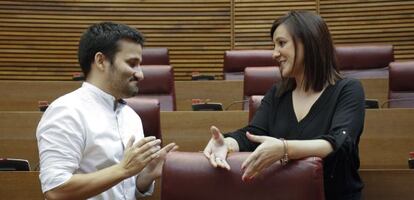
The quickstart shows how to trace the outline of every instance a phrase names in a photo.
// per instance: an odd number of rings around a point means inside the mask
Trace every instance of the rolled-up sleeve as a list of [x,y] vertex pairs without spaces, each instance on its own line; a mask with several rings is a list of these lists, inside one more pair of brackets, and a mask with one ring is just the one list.
[[63,106],[51,106],[44,114],[38,126],[36,135],[37,137],[40,160],[40,179],[43,193],[63,184],[70,179],[75,171],[78,169],[85,143],[85,139],[82,133],[84,131],[80,122],[78,114],[75,110],[67,108]]
[[365,113],[365,99],[364,92],[362,86],[360,82],[353,79],[347,83],[341,91],[336,107],[335,111],[333,115],[330,128],[328,134],[323,135],[319,138],[329,141],[328,142],[332,145],[333,151],[329,156],[333,155],[340,150],[346,153],[352,153],[357,149],[357,145],[359,142],[359,138],[363,130]]

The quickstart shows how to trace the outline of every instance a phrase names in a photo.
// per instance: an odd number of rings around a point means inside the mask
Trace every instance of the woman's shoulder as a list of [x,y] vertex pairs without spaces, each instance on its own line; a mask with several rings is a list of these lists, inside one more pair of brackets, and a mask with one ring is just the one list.
[[365,96],[363,87],[361,82],[360,81],[360,80],[352,78],[344,78],[342,79],[337,81],[332,87],[333,87],[335,92],[334,93],[339,96],[347,96],[351,97],[352,96],[354,97],[359,96],[363,97]]
[[338,88],[353,89],[357,89],[362,88],[362,84],[361,84],[360,80],[354,78],[350,78],[346,77],[335,82],[334,87]]

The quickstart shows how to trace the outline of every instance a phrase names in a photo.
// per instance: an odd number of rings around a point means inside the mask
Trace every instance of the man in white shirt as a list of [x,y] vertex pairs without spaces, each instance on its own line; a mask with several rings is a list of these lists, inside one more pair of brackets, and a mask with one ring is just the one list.
[[144,38],[140,32],[125,25],[108,22],[91,25],[80,39],[78,55],[79,62],[86,79],[81,88],[59,98],[51,104],[44,114],[37,128],[37,136],[40,159],[40,178],[44,194],[47,199],[133,199],[151,194],[154,187],[154,180],[160,177],[163,163],[167,153],[178,147],[172,142],[161,149],[160,145],[161,141],[153,137],[144,137],[141,119],[122,99],[134,96],[138,91],[138,82],[144,78],[140,68]]

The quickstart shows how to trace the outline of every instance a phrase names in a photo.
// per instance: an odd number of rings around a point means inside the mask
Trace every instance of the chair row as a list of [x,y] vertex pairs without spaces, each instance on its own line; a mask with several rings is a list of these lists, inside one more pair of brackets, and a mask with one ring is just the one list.
[[[341,72],[346,76],[357,78],[388,78],[388,71],[387,69],[390,63],[394,61],[393,45],[356,45],[336,46],[337,58]],[[242,80],[244,71],[246,67],[278,66],[278,63],[272,57],[273,50],[229,50],[224,52],[223,68],[224,80]],[[170,65],[168,48],[160,48],[146,47],[143,51],[143,58],[142,65]]]
[[[336,46],[337,58],[341,73],[348,77],[359,78],[388,78],[388,67],[390,63],[394,61],[393,45],[348,45],[346,46]],[[279,66],[279,64],[272,57],[273,50],[231,50],[225,52],[224,58],[223,71],[225,80],[243,80],[245,68],[250,67]]]
[[[394,62],[390,63],[387,69],[389,72],[389,82],[388,101],[383,103],[388,104],[388,107],[393,108],[414,108],[414,83],[411,79],[414,75],[414,61],[408,61],[406,62]],[[282,80],[281,79],[279,69],[276,67],[247,67],[244,71],[244,99],[247,100],[252,96],[257,95],[264,95],[272,86],[274,84]],[[246,111],[248,108],[248,102],[246,101],[244,107]]]
[[[270,87],[274,83],[281,79],[278,70],[272,69],[266,69],[266,67],[256,67],[259,66],[274,66],[278,64],[271,57],[272,50],[249,50],[237,51],[225,51],[223,71],[227,80],[237,79],[236,77],[244,77],[244,96],[245,101],[249,96],[256,95],[263,95]],[[153,48],[149,47],[144,49],[142,67],[144,75],[144,79],[140,84],[139,94],[133,98],[148,99],[154,98],[159,100],[162,111],[173,111],[177,110],[176,95],[174,81],[174,72],[173,68],[170,64],[168,48]],[[355,75],[361,77],[388,77],[388,66],[389,62],[393,61],[393,50],[391,45],[373,46],[365,45],[367,46],[351,46],[337,47],[338,54],[338,58],[344,71],[348,75]],[[244,110],[248,107],[247,103],[244,103]],[[399,88],[392,85],[393,88]],[[246,76],[242,75],[246,72]],[[254,66],[252,68],[247,66]],[[237,71],[244,70],[241,72]]]
[[[414,102],[409,100],[414,98],[413,93],[407,93],[407,91],[413,91],[414,85],[405,77],[409,77],[413,72],[414,65],[413,62],[401,63],[394,62],[393,45],[356,45],[352,46],[336,46],[337,56],[341,71],[345,76],[350,77],[368,79],[373,78],[390,79],[389,86],[389,107],[414,107]],[[243,106],[244,110],[248,109],[247,99],[251,96],[256,95],[264,95],[271,85],[281,80],[279,72],[275,67],[279,64],[272,57],[272,50],[231,50],[225,52],[224,57],[223,73],[226,80],[231,80],[244,79],[243,97],[245,101]],[[140,92],[136,98],[156,98],[161,102],[161,111],[172,111],[176,110],[176,103],[174,83],[174,74],[173,69],[169,64],[168,48],[146,48],[143,53],[143,69],[145,78],[141,84]]]

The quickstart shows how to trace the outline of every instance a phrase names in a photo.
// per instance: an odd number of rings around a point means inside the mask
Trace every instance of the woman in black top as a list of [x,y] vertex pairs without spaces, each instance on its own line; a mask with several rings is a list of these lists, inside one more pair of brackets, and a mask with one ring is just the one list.
[[287,163],[289,159],[298,159],[311,156],[317,156],[324,159],[324,178],[326,199],[338,200],[347,199],[360,199],[363,185],[358,172],[359,164],[358,147],[359,139],[363,129],[365,108],[364,107],[364,93],[360,82],[353,79],[341,78],[338,72],[336,59],[332,40],[327,26],[321,17],[307,11],[292,11],[274,22],[271,31],[271,36],[275,45],[273,56],[280,64],[280,71],[283,78],[281,82],[271,88],[267,93],[249,125],[241,129],[223,136],[216,127],[211,127],[212,137],[205,149],[204,153],[214,167],[230,168],[226,160],[227,152],[232,151],[254,151],[241,166],[244,171],[243,180],[251,179],[275,162]]

